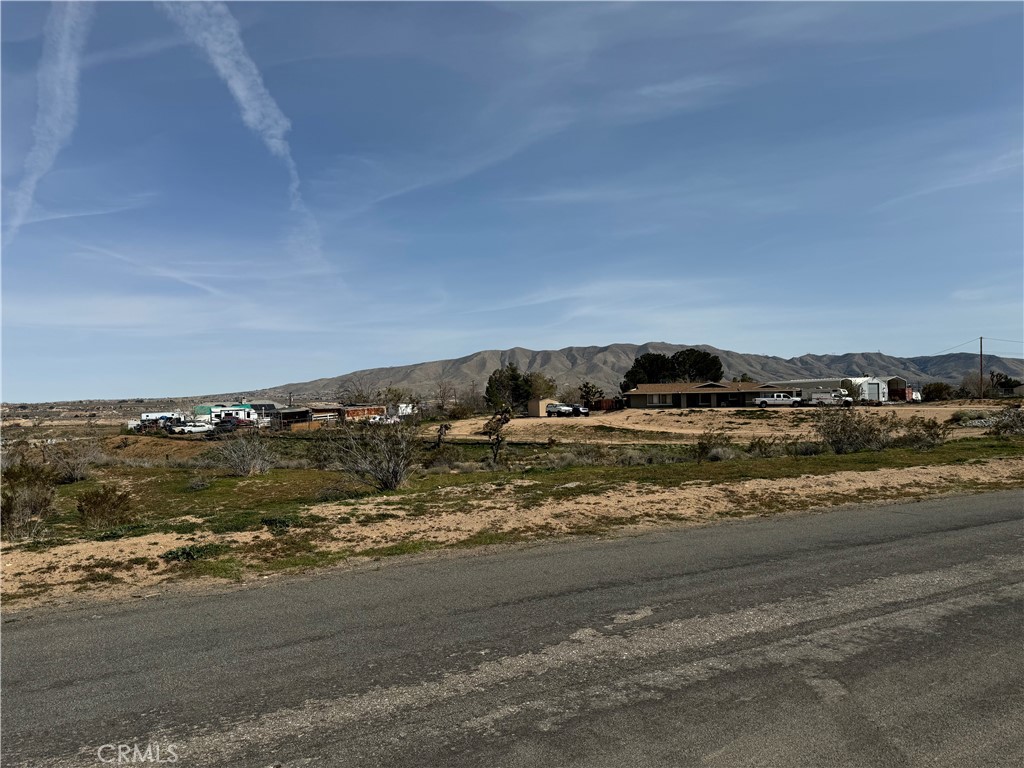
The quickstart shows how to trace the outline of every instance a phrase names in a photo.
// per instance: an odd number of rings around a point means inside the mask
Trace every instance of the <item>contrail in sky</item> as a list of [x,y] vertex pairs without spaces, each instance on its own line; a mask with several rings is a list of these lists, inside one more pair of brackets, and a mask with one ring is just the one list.
[[13,241],[32,208],[37,184],[52,168],[59,152],[67,145],[76,125],[78,109],[78,89],[81,66],[81,56],[93,14],[93,4],[81,2],[53,3],[45,25],[42,54],[38,73],[37,114],[33,130],[34,142],[25,160],[23,181],[11,196],[11,215],[4,241],[5,245]]
[[159,2],[160,7],[183,31],[190,41],[205,53],[238,104],[244,124],[259,136],[272,154],[283,161],[289,174],[289,196],[291,209],[302,218],[290,240],[292,247],[301,249],[300,257],[313,255],[322,266],[321,244],[319,228],[301,196],[299,175],[286,136],[291,124],[265,86],[257,66],[245,49],[238,22],[222,2]]

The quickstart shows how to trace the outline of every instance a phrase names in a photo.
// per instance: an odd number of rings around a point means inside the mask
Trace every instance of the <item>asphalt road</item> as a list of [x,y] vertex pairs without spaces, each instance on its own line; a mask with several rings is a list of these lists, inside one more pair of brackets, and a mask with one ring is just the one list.
[[718,767],[939,766],[1004,767],[1024,763],[1024,665],[1022,661],[1024,533],[1021,491],[764,520],[603,540],[577,540],[502,551],[395,561],[213,594],[167,596],[104,608],[20,613],[4,618],[2,638],[2,745],[4,766],[100,766],[120,763],[249,766],[711,766]]

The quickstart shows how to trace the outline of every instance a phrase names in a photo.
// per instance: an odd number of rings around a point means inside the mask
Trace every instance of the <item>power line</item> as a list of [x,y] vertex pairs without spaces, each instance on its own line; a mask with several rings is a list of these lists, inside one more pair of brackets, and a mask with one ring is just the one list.
[[986,341],[999,341],[1016,344],[1024,344],[1024,341],[1012,340],[1000,339],[992,337],[984,337]]
[[980,337],[975,337],[965,342],[933,354],[934,355],[944,354],[946,352],[971,344]]
[[994,337],[977,337],[965,342],[932,354],[934,355],[940,355],[945,353],[973,343],[981,338],[984,338],[984,342],[996,341],[1014,344],[1024,344],[1024,341],[1000,339]]

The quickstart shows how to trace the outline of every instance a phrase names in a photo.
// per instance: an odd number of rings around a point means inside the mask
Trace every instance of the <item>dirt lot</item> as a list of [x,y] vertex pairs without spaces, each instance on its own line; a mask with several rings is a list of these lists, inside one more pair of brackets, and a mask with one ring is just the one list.
[[[706,409],[630,409],[593,414],[588,417],[559,418],[551,417],[514,419],[506,428],[509,440],[543,442],[553,437],[557,440],[625,444],[656,441],[673,442],[690,439],[711,428],[722,428],[735,441],[748,441],[753,438],[775,435],[786,438],[797,437],[809,433],[808,424],[815,410],[811,408],[710,408]],[[958,402],[916,405],[905,404],[857,408],[861,412],[878,417],[892,412],[905,419],[918,416],[945,422],[954,412],[962,410],[998,410],[998,404],[978,404]],[[452,438],[478,437],[486,419],[482,417],[455,422],[450,434]],[[957,427],[956,436],[977,436],[984,433],[985,427]]]
[[[627,533],[659,527],[704,525],[732,517],[797,513],[830,506],[1024,487],[1024,457],[998,448],[978,459],[977,448],[964,448],[965,455],[937,463],[914,455],[909,466],[875,468],[870,471],[839,471],[851,463],[809,472],[810,464],[799,464],[785,477],[750,479],[755,469],[716,479],[706,465],[680,481],[662,482],[668,468],[654,467],[647,480],[595,479],[595,475],[494,473],[465,484],[447,486],[436,476],[425,476],[413,491],[305,505],[296,513],[317,518],[316,527],[280,534],[266,528],[216,534],[202,527],[189,533],[151,533],[111,540],[70,541],[37,550],[3,543],[1,569],[5,611],[26,609],[45,604],[72,605],[84,599],[139,599],[165,590],[267,578],[278,569],[269,558],[289,544],[314,543],[313,550],[295,549],[295,568],[342,562],[357,564],[370,558],[434,548],[525,541],[553,535]],[[584,418],[515,419],[507,426],[510,442],[603,443],[613,445],[691,442],[709,428],[723,428],[736,445],[760,436],[800,437],[808,434],[813,409],[752,409],[660,410],[623,410]],[[159,460],[172,466],[152,472],[187,473],[173,462],[192,460],[211,447],[204,440],[113,435],[101,439],[105,453],[122,459]],[[186,579],[181,565],[159,557],[176,547],[223,544],[232,571],[203,571],[203,579]],[[997,410],[996,404],[953,403],[921,406],[903,405],[861,409],[874,418],[893,412],[901,418],[923,416],[945,422],[957,410]],[[450,438],[479,441],[483,417],[454,423]],[[279,487],[274,479],[256,495],[260,510],[273,507],[268,495]],[[983,426],[955,427],[953,438],[980,436]],[[209,524],[175,507],[168,520]],[[255,479],[242,479],[233,494]]]
[[[843,472],[768,480],[754,479],[726,483],[690,482],[667,488],[636,483],[562,500],[554,498],[535,504],[518,504],[516,495],[529,490],[533,481],[523,480],[449,488],[426,494],[409,494],[396,505],[394,497],[377,497],[347,502],[312,505],[309,511],[327,521],[327,527],[318,534],[321,552],[336,553],[340,560],[356,565],[374,556],[370,548],[399,548],[410,542],[442,547],[469,542],[500,543],[571,534],[632,533],[665,526],[707,525],[725,518],[796,513],[843,504],[890,500],[907,501],[943,494],[1022,487],[1024,458],[979,461],[966,464]],[[27,609],[44,605],[72,605],[84,599],[145,598],[169,589],[195,589],[211,579],[182,581],[179,568],[160,559],[161,554],[179,546],[215,544],[248,547],[274,543],[274,534],[265,531],[224,534],[154,534],[120,540],[79,542],[37,551],[4,547],[2,559],[2,586],[5,595],[18,594],[18,600],[5,603],[4,611]],[[269,577],[254,566],[232,578],[243,582]],[[429,498],[429,512],[417,511],[417,504]]]

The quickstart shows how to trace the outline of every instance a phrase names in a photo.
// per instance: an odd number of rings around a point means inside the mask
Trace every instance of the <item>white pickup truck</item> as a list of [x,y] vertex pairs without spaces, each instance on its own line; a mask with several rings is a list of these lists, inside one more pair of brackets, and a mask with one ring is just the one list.
[[758,397],[754,399],[754,404],[762,408],[770,406],[787,406],[796,407],[802,404],[801,398],[796,397],[783,393],[775,393],[770,395]]

